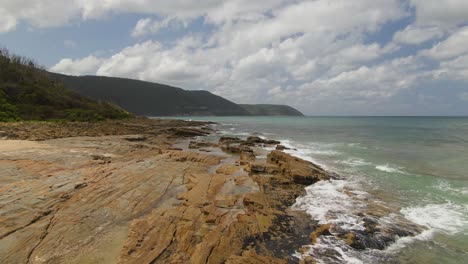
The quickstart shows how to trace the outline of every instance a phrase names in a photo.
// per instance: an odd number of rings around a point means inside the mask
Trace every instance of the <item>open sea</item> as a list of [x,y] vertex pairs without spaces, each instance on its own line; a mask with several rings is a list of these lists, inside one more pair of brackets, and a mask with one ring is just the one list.
[[[215,127],[221,134],[240,136],[246,136],[256,133],[267,138],[280,140],[283,144],[290,148],[289,153],[318,164],[327,169],[340,175],[339,179],[318,183],[306,188],[307,194],[303,197],[298,198],[293,208],[304,210],[315,220],[325,223],[331,223],[351,229],[362,229],[362,220],[359,211],[366,206],[369,200],[395,211],[394,218],[402,217],[411,222],[425,227],[425,231],[412,238],[401,238],[384,250],[354,250],[340,241],[321,238],[316,245],[311,246],[308,253],[323,263],[384,263],[388,261],[399,263],[468,263],[468,118],[462,117],[191,117],[182,119],[205,120],[219,122]],[[333,260],[322,257],[323,250],[331,249],[339,255]],[[394,220],[392,215],[378,221],[386,221],[391,225]]]

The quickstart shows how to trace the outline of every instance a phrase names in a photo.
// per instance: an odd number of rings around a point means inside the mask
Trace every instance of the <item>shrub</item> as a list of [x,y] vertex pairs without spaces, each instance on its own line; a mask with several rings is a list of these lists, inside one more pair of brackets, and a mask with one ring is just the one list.
[[76,122],[92,122],[101,121],[105,119],[105,118],[96,112],[92,110],[76,109],[70,109],[65,111],[66,113],[66,120]]

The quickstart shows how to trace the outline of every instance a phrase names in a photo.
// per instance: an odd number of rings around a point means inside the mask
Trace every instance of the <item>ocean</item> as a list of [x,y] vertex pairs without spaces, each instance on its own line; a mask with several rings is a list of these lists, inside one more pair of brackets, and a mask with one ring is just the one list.
[[[384,250],[355,250],[335,239],[321,238],[317,244],[311,246],[307,253],[323,263],[438,263],[467,263],[468,259],[468,118],[460,117],[194,117],[185,119],[217,121],[216,129],[222,134],[240,136],[256,134],[267,138],[279,140],[288,148],[287,152],[320,165],[330,171],[337,173],[341,177],[327,182],[320,182],[306,188],[307,194],[298,198],[293,208],[306,211],[312,219],[325,223],[331,223],[350,230],[359,230],[363,228],[362,210],[369,207],[369,201],[387,208],[395,213],[378,220],[389,225],[395,224],[401,218],[424,227],[424,231],[413,237],[400,238]],[[324,252],[333,252],[336,256],[330,260]]]

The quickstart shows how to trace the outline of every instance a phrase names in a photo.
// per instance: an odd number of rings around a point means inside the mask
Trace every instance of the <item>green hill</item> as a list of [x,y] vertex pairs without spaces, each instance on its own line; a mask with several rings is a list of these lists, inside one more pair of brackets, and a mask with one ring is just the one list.
[[62,82],[51,79],[48,73],[41,69],[31,60],[15,55],[11,55],[6,49],[0,49],[0,121],[37,120],[51,120],[49,119],[76,121],[95,121],[105,119],[123,118],[131,116],[130,114],[117,106],[103,101],[98,102],[67,89]]
[[83,95],[99,100],[104,100],[112,102],[138,115],[149,116],[245,116],[256,115],[279,116],[302,116],[303,114],[297,110],[291,107],[282,105],[239,105],[219,96],[213,94],[207,91],[192,91],[166,85],[136,80],[110,77],[92,76],[72,76],[57,74],[53,74],[53,77],[65,83],[66,87],[74,90]]
[[137,115],[150,116],[242,116],[249,115],[248,112],[238,105],[228,100],[207,91],[192,91],[161,84],[129,79],[95,76],[70,76],[57,74],[53,74],[54,78],[64,82],[67,87],[85,96],[99,100],[104,100],[109,101],[118,105]]
[[257,116],[304,116],[301,112],[296,109],[286,105],[282,105],[262,104],[249,105],[247,104],[241,104],[240,106],[244,108],[250,115]]

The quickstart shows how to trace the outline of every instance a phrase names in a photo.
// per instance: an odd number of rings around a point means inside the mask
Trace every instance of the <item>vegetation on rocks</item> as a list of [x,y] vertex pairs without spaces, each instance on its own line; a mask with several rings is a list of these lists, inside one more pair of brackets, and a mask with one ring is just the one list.
[[48,73],[42,69],[33,61],[29,59],[11,54],[5,49],[0,49],[0,122],[27,120],[56,120],[79,121],[97,121],[105,119],[117,119],[129,117],[129,113],[115,105],[105,102],[97,102],[89,98],[84,97],[71,90],[66,89],[62,82],[50,79]]

